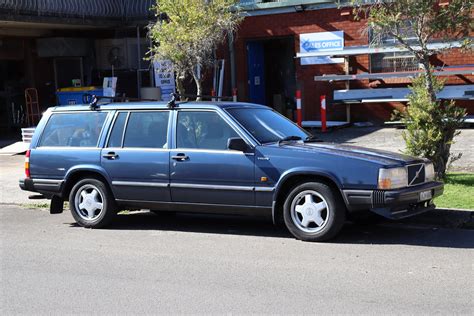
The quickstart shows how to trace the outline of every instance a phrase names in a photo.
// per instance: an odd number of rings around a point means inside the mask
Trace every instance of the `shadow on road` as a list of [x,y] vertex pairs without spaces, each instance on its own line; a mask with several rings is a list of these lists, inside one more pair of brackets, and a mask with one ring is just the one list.
[[[154,230],[213,234],[235,235],[294,239],[292,235],[283,227],[274,226],[269,220],[247,217],[198,214],[186,214],[156,215],[152,213],[141,212],[124,215],[119,215],[107,229],[112,230]],[[386,245],[407,245],[433,247],[464,248],[474,249],[474,230],[437,228],[432,226],[423,226],[404,223],[386,222],[376,225],[357,225],[347,222],[338,237],[330,242],[336,244],[363,244]]]

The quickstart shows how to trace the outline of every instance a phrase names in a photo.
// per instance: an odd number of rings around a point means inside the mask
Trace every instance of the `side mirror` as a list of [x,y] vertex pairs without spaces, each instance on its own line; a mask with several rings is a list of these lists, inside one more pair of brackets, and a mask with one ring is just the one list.
[[238,137],[231,137],[233,138],[229,138],[227,144],[227,148],[230,150],[235,150],[244,152],[245,151],[249,148],[245,141],[242,139]]

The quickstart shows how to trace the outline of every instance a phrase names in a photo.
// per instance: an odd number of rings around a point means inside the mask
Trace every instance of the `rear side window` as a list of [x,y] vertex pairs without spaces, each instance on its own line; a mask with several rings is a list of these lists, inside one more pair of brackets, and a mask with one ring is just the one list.
[[157,111],[153,112],[131,112],[129,118],[125,133],[124,143],[123,147],[134,148],[166,148],[167,146],[168,123],[169,113],[168,111]]
[[39,146],[64,147],[97,147],[99,136],[108,112],[87,112],[85,113],[62,113],[52,114],[43,132]]

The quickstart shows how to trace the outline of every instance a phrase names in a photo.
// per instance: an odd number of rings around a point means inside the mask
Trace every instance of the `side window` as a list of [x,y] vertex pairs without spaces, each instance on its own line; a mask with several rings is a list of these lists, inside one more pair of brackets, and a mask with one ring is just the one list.
[[193,148],[206,149],[223,150],[227,149],[227,143],[229,138],[239,136],[216,112],[183,111],[178,113],[177,140],[177,148]]
[[100,133],[107,115],[107,112],[80,112],[78,113],[64,113],[52,114],[43,132],[39,146],[64,147],[93,147],[97,146]]
[[126,129],[124,141],[124,147],[134,148],[167,148],[168,119],[169,117],[169,111],[157,111],[151,112],[131,112]]
[[121,147],[122,145],[122,139],[125,123],[128,113],[126,112],[122,112],[120,113],[119,113],[116,119],[109,138],[108,147]]

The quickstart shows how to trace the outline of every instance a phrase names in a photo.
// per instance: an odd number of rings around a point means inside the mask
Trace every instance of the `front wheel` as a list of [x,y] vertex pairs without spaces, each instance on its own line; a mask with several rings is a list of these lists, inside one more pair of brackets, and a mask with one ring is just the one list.
[[81,226],[89,228],[99,228],[108,224],[116,214],[115,202],[111,193],[107,186],[102,181],[95,179],[82,179],[72,189],[69,198],[70,210],[76,222]]
[[288,195],[284,204],[284,221],[289,231],[298,239],[306,241],[324,241],[333,238],[341,229],[345,220],[345,206],[339,194],[326,184],[318,182],[309,182],[296,186]]

